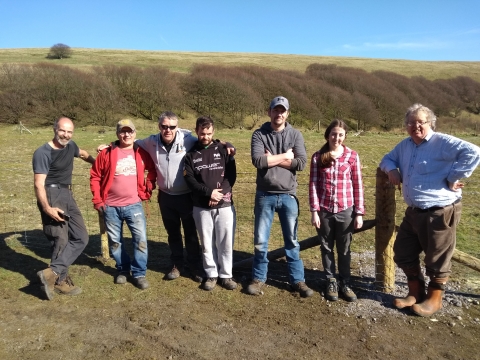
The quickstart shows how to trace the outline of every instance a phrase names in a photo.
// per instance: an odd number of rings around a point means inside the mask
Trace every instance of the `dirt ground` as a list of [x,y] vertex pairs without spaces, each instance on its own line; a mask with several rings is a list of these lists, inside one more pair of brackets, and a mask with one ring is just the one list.
[[[290,291],[286,278],[286,266],[282,260],[270,264],[268,285],[261,296],[248,296],[241,288],[231,292],[218,287],[211,292],[202,291],[190,278],[182,277],[172,282],[162,279],[169,268],[167,258],[154,255],[165,252],[165,243],[150,244],[149,270],[147,276],[151,287],[143,292],[131,285],[113,285],[113,262],[102,263],[95,255],[99,252],[90,245],[71,268],[70,273],[76,284],[82,287],[83,293],[75,297],[57,296],[51,301],[44,300],[34,273],[47,265],[48,253],[45,240],[25,242],[24,236],[16,234],[0,234],[0,359],[277,359],[284,358],[307,359],[480,359],[480,315],[478,273],[471,276],[454,278],[446,294],[455,305],[445,299],[443,309],[431,319],[414,316],[391,308],[392,295],[376,292],[373,287],[373,275],[353,278],[359,300],[355,303],[325,301],[321,294],[324,281],[315,259],[305,261],[307,283],[316,291],[313,297],[305,299]],[[249,269],[235,271],[235,276],[245,287],[250,277]],[[405,293],[404,280],[399,277],[397,293]],[[461,266],[454,266],[454,273],[462,271]],[[30,240],[40,234],[29,234]]]

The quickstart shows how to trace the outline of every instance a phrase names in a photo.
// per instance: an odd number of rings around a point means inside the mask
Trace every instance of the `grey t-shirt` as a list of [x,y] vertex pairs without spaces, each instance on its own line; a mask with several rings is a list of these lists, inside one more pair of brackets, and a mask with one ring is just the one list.
[[73,163],[74,157],[79,157],[79,147],[71,140],[64,149],[54,149],[47,143],[40,147],[34,152],[32,162],[33,170],[35,174],[46,174],[47,176],[45,181],[45,185],[54,184],[71,184],[72,182]]

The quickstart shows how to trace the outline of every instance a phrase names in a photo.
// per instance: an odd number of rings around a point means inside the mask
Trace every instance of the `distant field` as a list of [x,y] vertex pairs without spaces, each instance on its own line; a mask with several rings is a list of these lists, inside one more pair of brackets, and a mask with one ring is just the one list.
[[70,59],[54,60],[45,59],[49,49],[45,48],[36,48],[32,49],[0,49],[0,63],[36,63],[44,61],[81,68],[110,64],[115,65],[132,65],[144,67],[154,65],[164,66],[172,71],[185,73],[189,72],[194,64],[212,64],[230,66],[256,65],[271,68],[304,72],[308,65],[313,63],[332,64],[359,68],[369,71],[381,70],[395,72],[407,76],[423,76],[428,79],[447,78],[459,76],[468,76],[480,82],[480,62],[426,61],[417,61],[386,59],[375,59],[348,57],[332,57],[297,55],[288,55],[249,53],[222,53],[149,51],[110,50],[73,48],[73,55]]

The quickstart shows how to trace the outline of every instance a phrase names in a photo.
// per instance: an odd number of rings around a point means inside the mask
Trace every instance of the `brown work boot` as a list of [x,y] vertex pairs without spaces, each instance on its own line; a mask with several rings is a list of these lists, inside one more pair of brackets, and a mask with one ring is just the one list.
[[237,287],[237,282],[232,278],[222,278],[220,281],[221,286],[228,290],[235,290]]
[[406,307],[410,307],[416,303],[421,303],[425,298],[425,281],[420,277],[421,275],[420,269],[413,271],[404,271],[407,276],[407,282],[409,291],[407,296],[404,298],[394,298],[393,305],[398,309],[402,309]]
[[313,290],[308,287],[305,282],[301,281],[299,282],[298,282],[293,285],[292,286],[294,290],[295,291],[299,292],[300,296],[305,298],[308,297],[312,296],[314,294]]
[[215,287],[217,283],[217,278],[215,277],[213,278],[207,278],[205,282],[201,284],[202,289],[206,290],[207,291],[212,291]]
[[263,294],[261,290],[265,283],[257,279],[253,279],[248,286],[246,290],[247,294],[254,295],[258,295]]
[[325,298],[330,301],[337,301],[338,299],[338,286],[337,282],[335,278],[329,278],[328,281],[325,291]]
[[166,275],[166,279],[168,280],[172,280],[176,279],[180,277],[180,270],[174,265],[171,271]]
[[432,315],[442,308],[442,298],[448,278],[432,278],[428,286],[426,298],[423,302],[412,305],[411,310],[415,314],[423,317],[427,317]]
[[37,275],[39,279],[42,284],[41,288],[48,300],[52,300],[54,296],[54,287],[56,282],[58,278],[58,275],[49,267],[45,269],[37,272]]
[[70,276],[67,275],[67,276],[64,280],[57,283],[54,287],[55,292],[62,295],[77,295],[81,293],[82,289],[79,287],[74,285],[73,281],[71,280]]
[[340,283],[339,290],[345,300],[349,302],[353,302],[357,300],[357,297],[353,290],[351,288],[349,284],[349,282],[341,281]]

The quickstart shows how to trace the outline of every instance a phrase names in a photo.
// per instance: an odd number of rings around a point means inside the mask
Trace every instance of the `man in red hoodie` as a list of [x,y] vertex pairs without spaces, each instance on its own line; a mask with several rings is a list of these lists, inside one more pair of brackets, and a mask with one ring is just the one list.
[[[155,186],[156,176],[155,166],[149,154],[135,144],[136,133],[134,124],[130,119],[124,119],[117,123],[117,136],[118,140],[100,152],[91,171],[90,185],[93,196],[93,203],[96,210],[103,214],[111,252],[116,262],[117,274],[115,278],[115,284],[125,284],[131,271],[134,285],[140,289],[146,289],[149,285],[146,279],[146,268],[148,256],[146,230],[146,221],[142,204],[142,200],[148,200]],[[132,262],[125,249],[122,234],[122,229],[124,220],[132,235],[134,258]],[[145,180],[145,171],[149,172]]]

